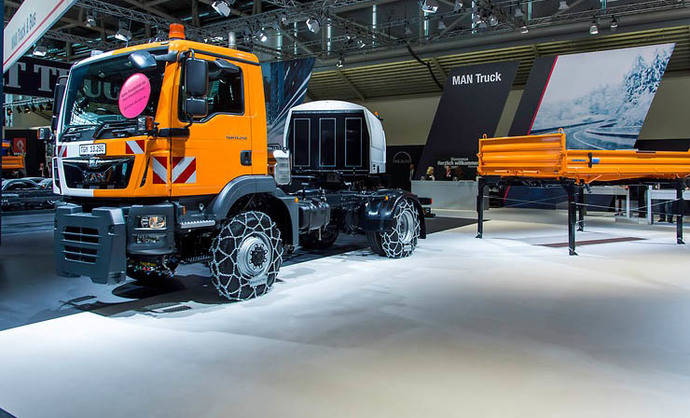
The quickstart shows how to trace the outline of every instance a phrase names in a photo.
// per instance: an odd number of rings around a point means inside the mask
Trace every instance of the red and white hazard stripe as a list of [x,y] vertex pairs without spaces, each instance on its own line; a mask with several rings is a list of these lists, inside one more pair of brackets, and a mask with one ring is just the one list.
[[143,154],[144,152],[145,144],[145,140],[129,140],[131,141],[126,141],[126,148],[125,153],[128,155],[132,155]]
[[65,145],[57,145],[56,152],[56,156],[62,158],[67,156],[67,146]]
[[154,156],[151,161],[152,161],[151,165],[153,174],[152,179],[152,184],[167,184],[167,157],[160,157]]
[[172,182],[176,184],[188,184],[196,182],[196,157],[173,157],[172,162]]

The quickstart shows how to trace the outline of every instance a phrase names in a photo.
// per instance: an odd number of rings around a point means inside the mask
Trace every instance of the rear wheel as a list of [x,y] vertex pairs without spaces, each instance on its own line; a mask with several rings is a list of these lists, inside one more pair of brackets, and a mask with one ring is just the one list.
[[374,253],[391,258],[400,258],[409,256],[414,252],[420,235],[421,227],[418,212],[410,199],[402,199],[397,205],[393,214],[393,226],[382,232],[368,232],[367,237],[371,248]]
[[212,276],[212,282],[221,296],[231,300],[244,300],[263,295],[269,290],[275,281],[282,262],[283,247],[279,229],[266,213],[255,211],[241,213],[230,219],[222,228],[214,240],[211,248],[212,258],[210,265]]
[[339,232],[339,227],[335,224],[329,224],[320,230],[314,230],[300,236],[300,245],[307,249],[326,249],[332,246],[338,238]]

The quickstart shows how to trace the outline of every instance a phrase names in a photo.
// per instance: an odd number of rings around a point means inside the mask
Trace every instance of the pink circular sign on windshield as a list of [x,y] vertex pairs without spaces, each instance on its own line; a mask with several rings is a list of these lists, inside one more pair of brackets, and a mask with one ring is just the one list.
[[151,91],[151,87],[149,79],[143,73],[137,73],[130,76],[123,84],[119,94],[118,103],[121,114],[127,118],[134,118],[140,115],[146,107],[150,97]]

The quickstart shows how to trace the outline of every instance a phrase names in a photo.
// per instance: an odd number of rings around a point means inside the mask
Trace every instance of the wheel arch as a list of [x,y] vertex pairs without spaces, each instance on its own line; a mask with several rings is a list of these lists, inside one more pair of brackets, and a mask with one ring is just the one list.
[[413,204],[418,214],[420,222],[420,238],[426,238],[426,226],[423,209],[416,195],[406,191],[398,189],[385,189],[377,191],[370,196],[367,202],[362,208],[360,215],[360,227],[366,232],[381,232],[392,225],[394,211],[399,202],[404,199],[409,199]]
[[244,210],[258,210],[264,212],[272,218],[280,230],[284,243],[290,245],[297,245],[298,239],[298,227],[299,217],[297,204],[292,196],[285,195],[283,191],[278,188],[273,178],[269,176],[241,176],[229,182],[213,200],[207,210],[214,217],[217,222],[222,222],[237,213]]

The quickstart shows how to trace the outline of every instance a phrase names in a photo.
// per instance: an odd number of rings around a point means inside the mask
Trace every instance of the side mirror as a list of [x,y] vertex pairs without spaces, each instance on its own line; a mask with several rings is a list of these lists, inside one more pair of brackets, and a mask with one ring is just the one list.
[[147,51],[133,51],[129,56],[129,60],[136,69],[141,70],[145,70],[152,69],[157,67],[157,61],[151,53]]
[[65,91],[67,82],[67,76],[59,77],[54,90],[53,103],[53,109],[51,121],[51,129],[53,132],[57,130],[58,120],[60,113],[62,105],[62,100],[64,96]]
[[52,140],[52,129],[47,127],[40,127],[38,131],[38,139],[45,142]]
[[203,117],[207,115],[208,111],[208,105],[205,98],[198,98],[190,97],[184,100],[184,108],[183,110],[186,115],[190,115],[192,117]]
[[197,97],[202,97],[206,95],[208,89],[209,79],[209,75],[208,62],[202,59],[188,58],[185,64],[185,78],[184,83],[185,91],[188,96]]

